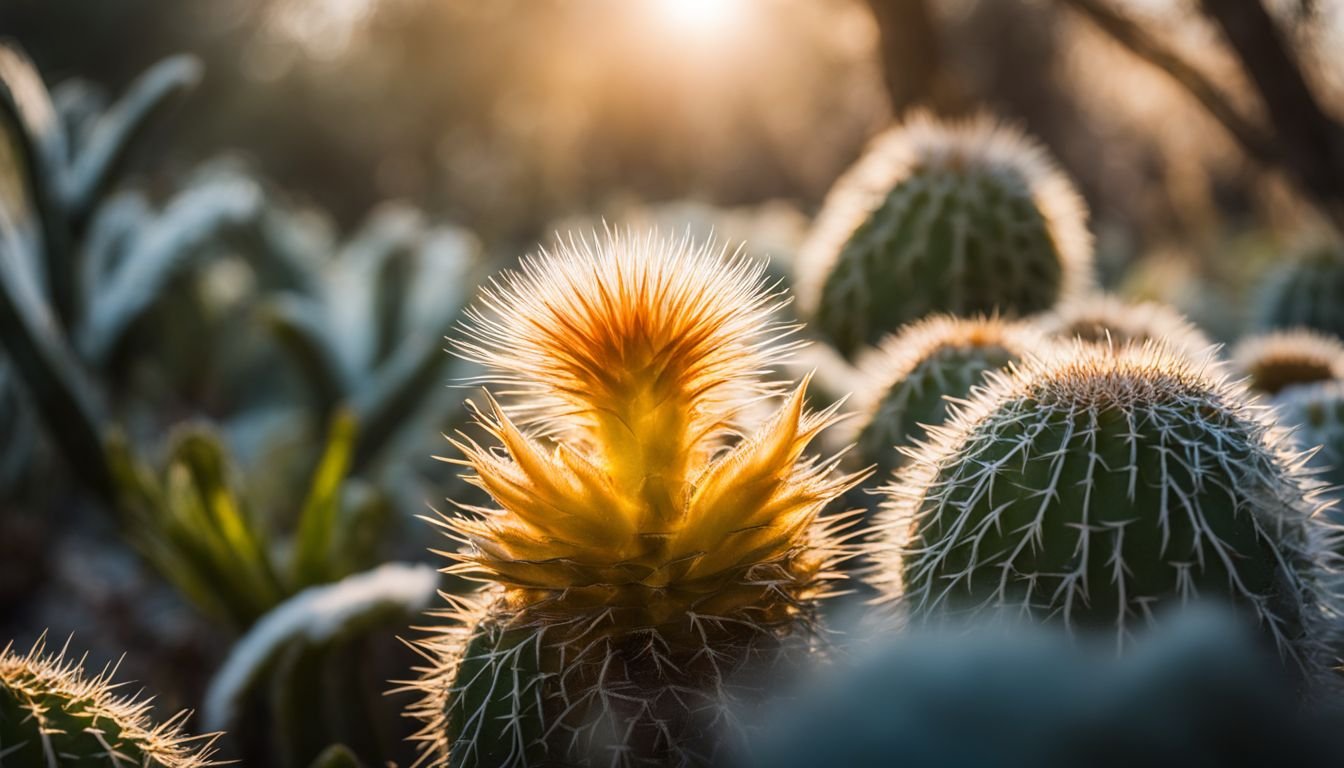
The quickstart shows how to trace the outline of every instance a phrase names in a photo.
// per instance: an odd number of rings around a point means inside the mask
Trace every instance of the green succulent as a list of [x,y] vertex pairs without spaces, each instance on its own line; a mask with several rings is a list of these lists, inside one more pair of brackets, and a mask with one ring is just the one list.
[[1316,246],[1305,250],[1270,272],[1263,281],[1256,300],[1255,325],[1264,330],[1304,327],[1344,338],[1344,246],[1330,244]]

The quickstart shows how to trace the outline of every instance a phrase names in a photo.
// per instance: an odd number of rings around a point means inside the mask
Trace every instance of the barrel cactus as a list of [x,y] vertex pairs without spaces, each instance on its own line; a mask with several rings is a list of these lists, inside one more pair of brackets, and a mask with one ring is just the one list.
[[878,138],[867,153],[834,186],[799,257],[796,269],[800,304],[812,327],[848,357],[908,322],[938,311],[962,315],[997,311],[1009,315],[1029,315],[1049,309],[1059,300],[1091,284],[1091,241],[1082,200],[1042,147],[1016,130],[983,117],[962,124],[947,124],[919,115]]
[[786,349],[771,315],[779,303],[760,264],[709,248],[650,235],[612,234],[596,242],[574,242],[527,260],[483,291],[455,347],[488,370],[484,380],[517,398],[509,408],[488,395],[477,422],[501,447],[488,447],[464,436],[455,441],[474,482],[490,494],[498,509],[468,508],[441,523],[460,546],[448,570],[490,583],[479,595],[455,601],[446,626],[424,644],[433,665],[417,685],[427,693],[411,713],[425,721],[423,763],[457,765],[709,763],[734,741],[729,712],[779,665],[817,650],[816,604],[829,590],[841,552],[835,519],[820,516],[823,507],[860,479],[833,473],[834,461],[801,458],[810,440],[835,419],[835,408],[810,413],[804,406],[806,381],[785,396],[768,422],[747,427],[737,417],[745,406],[778,392],[759,373]]
[[1040,317],[1036,325],[1045,334],[1063,340],[1076,338],[1086,342],[1114,344],[1156,342],[1183,354],[1195,362],[1210,361],[1216,356],[1214,342],[1179,312],[1168,305],[1152,301],[1129,302],[1109,294],[1081,294],[1063,302],[1052,311]]
[[875,465],[882,475],[904,463],[904,450],[926,435],[923,425],[941,425],[947,413],[948,398],[964,399],[975,385],[982,383],[985,371],[996,370],[1046,348],[1050,342],[1027,325],[985,317],[962,319],[946,315],[937,315],[910,325],[888,338],[861,360],[862,380],[855,394],[857,412],[855,441],[859,460]]
[[[1337,499],[1344,488],[1344,381],[1332,381],[1290,388],[1272,399],[1280,423],[1292,429],[1292,438],[1303,450],[1315,450],[1308,463],[1319,472],[1318,478],[1329,486],[1328,494]],[[1336,520],[1341,516],[1336,508],[1333,515]]]
[[1315,515],[1320,506],[1300,457],[1243,388],[1156,345],[1114,347],[1080,344],[1047,359],[1032,359],[1007,374],[996,374],[912,460],[884,506],[886,536],[876,557],[883,593],[913,621],[938,622],[989,614],[1061,621],[1072,629],[1110,631],[1121,648],[1168,606],[1207,596],[1240,605],[1256,618],[1290,668],[1316,669],[1324,641],[1326,529]]
[[64,651],[48,655],[41,640],[27,654],[19,654],[10,644],[0,654],[0,765],[31,766],[141,766],[145,768],[199,768],[212,765],[213,737],[190,737],[181,730],[188,713],[182,712],[158,725],[149,722],[150,702],[121,694],[120,686],[111,682],[111,669],[92,677],[84,673],[79,662],[66,658]]
[[1257,297],[1256,324],[1262,329],[1306,327],[1344,338],[1344,246],[1333,244],[1315,246],[1304,251],[1271,272],[1264,281]]
[[1292,387],[1334,380],[1344,379],[1344,343],[1336,338],[1302,328],[1247,337],[1237,344],[1231,356],[1234,369],[1246,378],[1249,386],[1254,391],[1273,395]]

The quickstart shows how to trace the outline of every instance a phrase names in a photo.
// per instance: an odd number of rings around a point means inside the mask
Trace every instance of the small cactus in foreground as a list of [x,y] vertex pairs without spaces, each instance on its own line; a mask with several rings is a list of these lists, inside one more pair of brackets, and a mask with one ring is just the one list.
[[1247,378],[1247,384],[1254,391],[1273,395],[1292,387],[1334,380],[1344,379],[1344,343],[1336,338],[1303,328],[1248,337],[1237,344],[1231,356],[1234,369]]
[[856,452],[862,462],[875,464],[881,476],[904,463],[902,448],[910,446],[925,435],[923,425],[941,425],[947,413],[948,398],[963,399],[982,381],[985,371],[997,370],[1032,353],[1040,353],[1050,342],[1027,325],[990,318],[961,319],[941,314],[910,325],[888,338],[859,362],[864,377],[856,394],[857,425]]
[[1204,596],[1230,600],[1255,616],[1282,655],[1314,670],[1323,635],[1318,617],[1325,609],[1323,552],[1327,542],[1301,455],[1286,447],[1285,437],[1240,388],[1160,347],[1079,345],[1046,359],[1031,359],[1008,374],[998,374],[915,456],[884,508],[887,537],[877,558],[886,595],[918,622],[991,613],[1060,620],[1071,628],[1111,631],[1121,647],[1162,608]]
[[446,615],[452,622],[424,644],[435,665],[417,685],[428,694],[410,713],[425,720],[423,762],[438,765],[617,764],[697,764],[711,762],[731,740],[731,708],[779,664],[815,647],[815,602],[830,591],[834,563],[841,555],[834,519],[818,518],[823,507],[860,479],[833,474],[834,462],[800,458],[810,441],[834,419],[834,408],[811,414],[803,406],[806,382],[787,395],[768,422],[747,432],[738,415],[744,406],[776,392],[759,375],[785,348],[771,315],[778,304],[758,263],[654,236],[612,235],[600,243],[576,242],[531,259],[484,291],[455,347],[491,371],[484,379],[524,398],[510,409],[490,398],[477,421],[503,448],[487,448],[465,437],[455,441],[476,482],[501,508],[472,508],[441,523],[462,546],[450,571],[493,583]]
[[1344,338],[1344,245],[1319,245],[1305,251],[1274,270],[1267,276],[1257,297],[1256,325],[1264,330],[1305,327]]
[[1085,342],[1121,345],[1130,342],[1141,344],[1148,342],[1159,343],[1197,363],[1206,361],[1214,357],[1214,343],[1199,329],[1175,309],[1165,304],[1147,301],[1131,303],[1109,294],[1083,294],[1065,301],[1053,310],[1038,319],[1037,326],[1042,333],[1063,340],[1076,338]]
[[1038,313],[1091,284],[1091,239],[1087,228],[1085,206],[1071,184],[1039,145],[1013,129],[985,117],[963,124],[943,124],[923,115],[879,137],[864,157],[835,184],[797,261],[799,302],[812,327],[848,357],[906,323],[938,311],[959,315],[998,312],[1011,316]]
[[64,652],[48,655],[41,640],[26,654],[17,653],[8,645],[0,655],[0,766],[102,766],[154,768],[199,768],[218,764],[211,761],[213,737],[189,737],[181,730],[188,713],[183,712],[156,726],[149,721],[150,702],[121,694],[119,686],[111,682],[111,669],[94,676],[85,675],[80,663],[65,657]]

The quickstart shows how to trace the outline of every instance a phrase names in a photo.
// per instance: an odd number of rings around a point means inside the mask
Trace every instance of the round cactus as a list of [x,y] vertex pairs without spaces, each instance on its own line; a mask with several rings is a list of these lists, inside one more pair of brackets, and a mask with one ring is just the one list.
[[[1327,493],[1337,499],[1344,486],[1344,381],[1331,381],[1289,388],[1272,400],[1280,423],[1292,429],[1292,438],[1302,449],[1315,451],[1307,463],[1319,472],[1318,477],[1330,487]],[[1334,509],[1334,519],[1340,519],[1339,509]]]
[[1238,343],[1232,354],[1232,363],[1235,370],[1246,377],[1248,386],[1254,391],[1272,395],[1293,387],[1334,380],[1344,379],[1344,344],[1339,339],[1306,329],[1300,328],[1249,337]]
[[1317,246],[1307,250],[1271,272],[1263,283],[1257,298],[1256,325],[1262,329],[1306,327],[1344,338],[1344,246],[1335,244]]
[[1243,389],[1161,347],[1077,345],[1047,359],[1032,359],[1007,374],[996,374],[911,462],[883,509],[888,537],[882,542],[876,577],[888,598],[919,622],[993,614],[1059,620],[1071,628],[1110,630],[1121,647],[1164,606],[1206,596],[1230,601],[1254,614],[1281,654],[1314,669],[1323,640],[1325,528],[1314,515],[1320,506],[1297,453]]
[[1091,284],[1091,242],[1084,204],[1068,180],[1039,145],[1016,130],[983,117],[963,124],[944,124],[922,115],[879,137],[864,157],[835,184],[799,256],[796,270],[800,305],[811,326],[848,357],[908,322],[938,311],[959,315],[996,312],[1011,316],[1038,313]]
[[1081,294],[1063,302],[1053,310],[1038,319],[1037,326],[1044,334],[1063,340],[1075,338],[1085,342],[1121,345],[1128,342],[1142,344],[1148,342],[1160,343],[1198,363],[1212,360],[1215,356],[1215,345],[1206,335],[1175,309],[1165,304],[1147,301],[1131,303],[1109,294]]
[[811,440],[834,419],[834,408],[811,414],[803,407],[806,381],[785,397],[767,423],[748,428],[738,419],[743,408],[780,392],[760,375],[786,348],[771,317],[778,303],[760,264],[682,241],[614,234],[597,243],[576,242],[525,261],[521,271],[484,290],[456,345],[458,352],[487,366],[485,382],[499,384],[519,398],[511,408],[489,399],[477,422],[503,450],[463,437],[455,441],[475,482],[492,496],[498,509],[469,508],[441,523],[461,546],[450,569],[494,585],[448,611],[449,625],[424,645],[436,663],[418,684],[427,694],[411,712],[424,720],[425,763],[457,765],[711,763],[735,737],[725,728],[735,704],[759,691],[760,676],[816,646],[815,604],[828,590],[840,552],[836,520],[819,517],[823,507],[861,479],[833,474],[834,462],[800,458]]
[[87,677],[78,662],[65,658],[64,652],[48,655],[41,640],[26,654],[15,653],[10,645],[0,652],[0,766],[141,766],[145,768],[200,768],[217,764],[211,760],[213,737],[189,737],[181,730],[188,713],[182,712],[157,726],[148,721],[149,702],[122,695],[119,686],[111,682],[111,670]]
[[1049,342],[1031,327],[994,318],[962,319],[945,315],[937,315],[910,325],[888,338],[861,359],[862,380],[856,393],[856,454],[863,463],[874,464],[882,475],[904,463],[904,450],[925,436],[924,425],[941,425],[947,413],[948,398],[963,399],[982,381],[985,371],[996,370],[1048,346]]

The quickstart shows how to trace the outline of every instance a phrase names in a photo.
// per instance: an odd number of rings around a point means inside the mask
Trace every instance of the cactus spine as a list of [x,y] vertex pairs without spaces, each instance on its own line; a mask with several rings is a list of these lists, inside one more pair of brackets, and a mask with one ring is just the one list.
[[797,268],[800,306],[814,328],[848,357],[906,323],[935,312],[965,315],[998,311],[1007,315],[1027,315],[1047,310],[1059,300],[1090,285],[1091,244],[1084,203],[1041,146],[1019,132],[984,117],[962,124],[943,124],[921,114],[878,138],[864,157],[835,184],[800,255]]
[[925,435],[923,425],[941,425],[947,413],[948,399],[964,399],[983,379],[985,371],[996,370],[1048,346],[1048,341],[1028,326],[992,318],[961,319],[940,314],[911,325],[886,340],[861,360],[862,382],[856,396],[859,428],[855,439],[858,457],[865,463],[875,464],[882,475],[904,463],[903,451]]
[[833,474],[834,462],[801,458],[809,442],[834,419],[834,408],[811,414],[803,406],[806,381],[785,397],[770,420],[745,437],[737,415],[745,405],[777,392],[759,375],[785,348],[771,316],[778,303],[759,264],[682,241],[613,234],[598,242],[574,242],[531,259],[484,290],[455,347],[492,371],[484,378],[520,398],[508,409],[490,397],[477,414],[479,424],[504,450],[488,448],[464,436],[455,442],[474,481],[492,496],[499,509],[472,508],[441,523],[462,546],[449,570],[493,583],[480,596],[454,604],[448,626],[425,644],[435,663],[418,685],[427,695],[411,712],[426,721],[424,763],[474,766],[585,762],[690,764],[713,760],[730,736],[720,736],[735,699],[746,695],[754,677],[814,645],[814,603],[827,592],[838,550],[834,520],[819,518],[822,507],[859,480]]
[[81,669],[81,663],[65,658],[64,651],[49,656],[41,640],[26,654],[18,654],[9,644],[0,655],[0,765],[31,766],[103,766],[157,768],[201,768],[218,764],[211,761],[213,737],[189,737],[181,730],[188,713],[182,712],[155,726],[148,718],[150,703],[119,694],[119,686],[111,682],[112,669],[90,677]]
[[1122,345],[1128,342],[1142,344],[1147,342],[1160,343],[1199,364],[1214,357],[1214,343],[1200,330],[1176,310],[1165,304],[1149,301],[1130,303],[1109,294],[1083,294],[1064,301],[1052,311],[1040,317],[1036,325],[1045,334],[1063,340],[1076,338],[1086,342]]
[[1299,328],[1248,337],[1239,342],[1232,352],[1232,363],[1235,370],[1246,377],[1248,386],[1254,391],[1273,395],[1292,387],[1334,380],[1344,379],[1344,341],[1304,328]]
[[918,620],[996,612],[1062,620],[1070,628],[1110,629],[1122,646],[1164,606],[1207,595],[1231,600],[1256,616],[1281,653],[1312,669],[1323,637],[1317,618],[1324,605],[1323,529],[1313,516],[1319,507],[1298,455],[1241,388],[1167,350],[1154,346],[1114,348],[1080,344],[1046,360],[1032,360],[1008,374],[997,374],[912,461],[884,507],[888,534],[877,562],[885,593]]
[[1344,245],[1320,245],[1306,250],[1268,275],[1257,297],[1256,324],[1265,330],[1305,327],[1344,338]]

